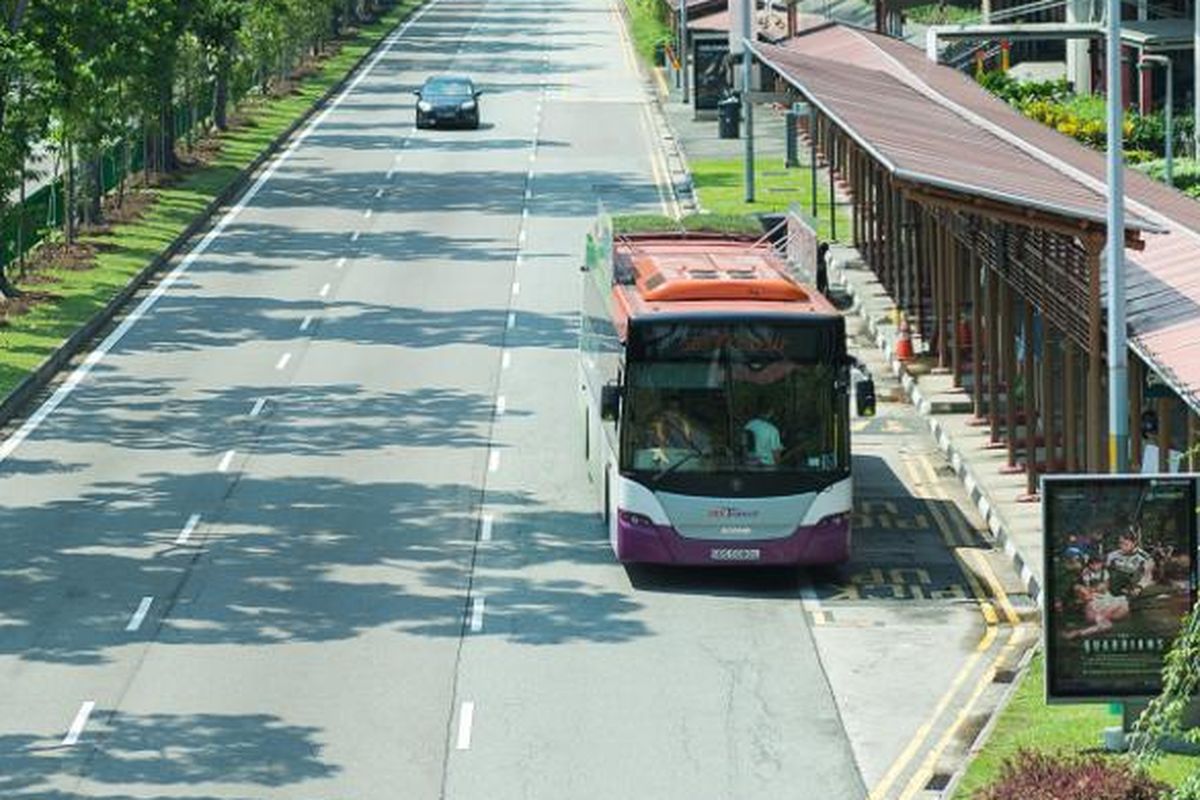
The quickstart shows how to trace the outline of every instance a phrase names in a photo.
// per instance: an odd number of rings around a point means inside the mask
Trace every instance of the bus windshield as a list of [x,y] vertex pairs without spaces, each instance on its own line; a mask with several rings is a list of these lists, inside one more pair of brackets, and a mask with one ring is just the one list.
[[642,325],[630,330],[622,427],[622,470],[664,488],[721,491],[709,478],[741,476],[736,483],[774,484],[781,489],[823,477],[838,479],[848,470],[847,400],[839,376],[844,348],[841,319],[836,318],[798,324],[777,321],[714,324],[685,322]]

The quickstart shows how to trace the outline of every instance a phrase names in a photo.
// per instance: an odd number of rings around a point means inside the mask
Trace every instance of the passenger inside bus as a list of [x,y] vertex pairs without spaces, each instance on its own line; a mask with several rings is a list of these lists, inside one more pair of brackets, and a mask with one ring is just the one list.
[[690,417],[683,411],[681,398],[678,394],[670,393],[664,399],[664,404],[658,413],[649,422],[645,430],[645,437],[644,447],[653,451],[653,460],[664,465],[674,460],[668,455],[668,451],[684,450],[701,455],[708,455],[712,450],[712,438],[702,425]]
[[757,405],[757,409],[753,417],[747,421],[743,427],[744,441],[744,449],[747,463],[754,466],[773,467],[779,465],[784,449],[781,434],[774,420],[775,413],[769,400],[765,397],[759,397]]

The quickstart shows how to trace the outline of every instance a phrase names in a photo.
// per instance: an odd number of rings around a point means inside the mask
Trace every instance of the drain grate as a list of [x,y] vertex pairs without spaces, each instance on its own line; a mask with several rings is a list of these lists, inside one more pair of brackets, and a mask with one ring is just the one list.
[[996,669],[993,679],[993,683],[1006,684],[1011,684],[1015,679],[1016,675],[1016,671],[1012,669]]
[[949,785],[951,778],[951,774],[945,773],[935,773],[927,783],[925,789],[931,791],[942,791]]

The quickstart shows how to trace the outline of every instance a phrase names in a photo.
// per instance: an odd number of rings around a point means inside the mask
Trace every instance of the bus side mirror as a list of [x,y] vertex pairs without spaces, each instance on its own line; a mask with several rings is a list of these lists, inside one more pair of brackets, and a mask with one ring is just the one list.
[[620,414],[621,394],[621,388],[617,385],[613,384],[609,384],[602,387],[601,391],[600,414],[603,421],[616,422]]
[[868,376],[859,381],[855,385],[855,397],[857,413],[861,417],[873,417],[876,413],[876,398],[874,380]]

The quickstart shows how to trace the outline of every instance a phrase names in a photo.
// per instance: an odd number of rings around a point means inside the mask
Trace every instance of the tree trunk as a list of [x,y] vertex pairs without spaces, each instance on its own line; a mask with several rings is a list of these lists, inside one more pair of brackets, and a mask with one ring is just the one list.
[[24,246],[26,221],[26,180],[27,176],[26,161],[26,156],[22,154],[20,169],[19,203],[17,217],[17,254],[20,278],[24,280],[27,265]]
[[68,141],[65,148],[66,156],[64,211],[64,230],[67,246],[74,244],[76,232],[75,227],[76,205],[76,185],[73,152],[73,145]]
[[178,169],[179,165],[175,152],[176,136],[174,121],[174,111],[171,100],[169,91],[163,102],[161,112],[162,132],[162,171],[167,174]]
[[19,297],[21,293],[10,281],[7,275],[6,265],[0,262],[0,300],[10,300]]
[[91,193],[89,198],[88,209],[89,224],[95,225],[103,222],[102,205],[102,199],[104,190],[103,181],[103,153],[100,153],[90,164],[92,175],[91,184],[89,188]]
[[217,129],[221,131],[228,131],[228,115],[230,64],[228,57],[222,56],[217,69],[214,108],[214,119]]

